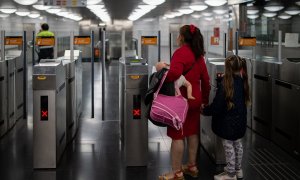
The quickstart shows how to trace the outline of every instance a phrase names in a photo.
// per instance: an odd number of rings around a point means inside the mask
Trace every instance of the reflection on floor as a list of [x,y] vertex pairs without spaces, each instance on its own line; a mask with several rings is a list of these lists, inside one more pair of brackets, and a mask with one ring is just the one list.
[[[156,127],[149,122],[149,158],[147,167],[133,167],[127,168],[123,165],[121,148],[119,140],[119,130],[118,109],[115,108],[118,101],[117,93],[118,71],[118,66],[117,62],[112,62],[107,68],[107,74],[108,88],[106,99],[107,101],[106,106],[111,109],[107,112],[105,121],[101,121],[101,92],[99,92],[101,79],[100,74],[101,65],[96,64],[95,91],[95,119],[90,119],[90,98],[89,63],[84,63],[84,94],[85,102],[84,111],[80,123],[80,127],[74,141],[69,144],[57,169],[55,170],[33,170],[32,157],[32,108],[28,120],[24,120],[17,123],[16,127],[0,140],[0,179],[5,180],[111,180],[156,180],[157,176],[170,170],[170,157],[169,152],[171,140],[166,135],[166,129]],[[243,163],[243,167],[246,180],[260,180],[300,179],[300,163],[292,158],[270,142],[248,130],[247,135],[244,139],[244,145],[245,153]],[[198,161],[200,172],[200,177],[195,179],[209,180],[213,179],[213,175],[223,170],[221,166],[215,166],[204,151],[200,148]],[[31,95],[29,96],[30,103],[32,101]],[[193,178],[185,177],[188,180]]]

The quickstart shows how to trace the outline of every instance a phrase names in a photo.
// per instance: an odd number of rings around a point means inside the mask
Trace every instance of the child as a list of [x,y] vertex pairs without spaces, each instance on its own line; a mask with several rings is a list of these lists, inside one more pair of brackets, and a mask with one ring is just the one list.
[[238,178],[243,178],[243,173],[241,167],[241,163],[243,154],[243,150],[241,138],[245,135],[247,119],[247,110],[246,106],[250,103],[249,90],[246,62],[246,60],[234,55],[225,59],[225,73],[223,77],[217,78],[218,83],[216,95],[212,103],[203,109],[203,115],[212,115],[212,129],[215,134],[223,139],[222,141],[225,152],[226,162],[227,165],[224,169],[223,173],[214,176],[214,180],[235,180]]
[[[181,86],[185,86],[187,89],[187,98],[190,99],[194,99],[192,100],[196,99],[192,96],[192,86],[190,82],[186,80],[184,76],[182,74],[175,82],[177,85],[179,89]],[[170,66],[167,63],[163,62],[158,62],[155,67],[156,67],[156,71],[159,71],[164,68],[168,68]]]

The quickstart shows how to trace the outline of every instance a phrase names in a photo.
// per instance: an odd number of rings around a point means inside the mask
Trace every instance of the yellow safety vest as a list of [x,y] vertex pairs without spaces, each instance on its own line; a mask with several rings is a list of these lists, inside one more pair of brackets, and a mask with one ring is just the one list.
[[42,31],[38,33],[37,36],[40,37],[45,37],[54,36],[54,33],[50,31]]

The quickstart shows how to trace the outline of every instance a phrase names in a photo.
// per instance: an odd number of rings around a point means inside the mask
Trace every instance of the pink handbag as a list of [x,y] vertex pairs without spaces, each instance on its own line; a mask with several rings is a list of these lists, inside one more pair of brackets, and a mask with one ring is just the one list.
[[183,129],[182,128],[185,121],[188,109],[188,103],[186,99],[182,96],[178,87],[175,82],[175,88],[177,95],[175,96],[169,96],[161,94],[158,94],[166,77],[168,72],[166,72],[163,77],[157,90],[154,94],[152,105],[150,113],[150,117],[155,121],[165,124],[174,128],[177,130]]

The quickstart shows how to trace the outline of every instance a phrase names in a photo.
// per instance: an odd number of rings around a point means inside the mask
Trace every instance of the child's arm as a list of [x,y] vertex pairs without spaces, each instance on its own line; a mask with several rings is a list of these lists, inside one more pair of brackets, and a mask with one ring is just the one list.
[[183,84],[187,89],[187,98],[190,99],[194,99],[196,98],[192,96],[192,86],[190,82],[186,80],[185,80]]
[[203,114],[208,116],[221,114],[227,111],[227,106],[224,95],[224,90],[223,85],[222,85],[218,83],[217,89],[216,90],[216,94],[213,101],[210,105],[205,107],[203,110]]

